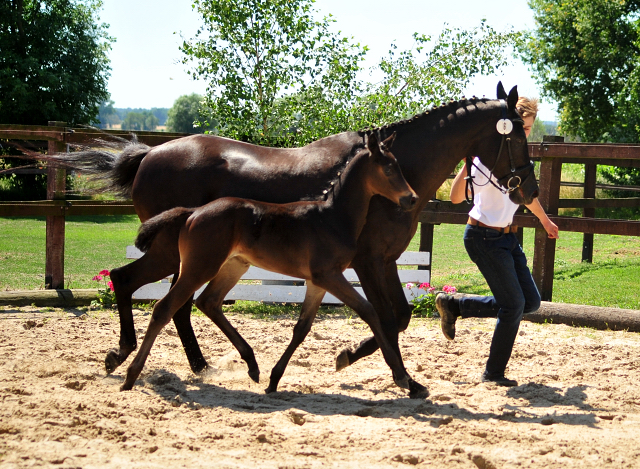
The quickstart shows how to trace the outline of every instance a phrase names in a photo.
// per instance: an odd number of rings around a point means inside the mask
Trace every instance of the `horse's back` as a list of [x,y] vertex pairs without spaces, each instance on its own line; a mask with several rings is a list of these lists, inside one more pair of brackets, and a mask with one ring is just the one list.
[[336,168],[340,166],[363,145],[362,136],[355,132],[348,132],[327,137],[300,148],[281,148],[263,147],[222,137],[207,135],[195,135],[174,140],[153,148],[142,161],[133,185],[132,196],[138,215],[143,220],[163,211],[177,206],[198,207],[218,198],[228,196],[283,203],[319,195],[327,181],[335,175]]

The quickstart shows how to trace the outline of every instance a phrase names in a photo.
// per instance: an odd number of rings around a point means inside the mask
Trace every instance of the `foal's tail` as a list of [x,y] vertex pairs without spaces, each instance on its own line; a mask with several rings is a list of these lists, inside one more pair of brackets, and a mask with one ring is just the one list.
[[60,153],[52,155],[44,155],[30,151],[20,147],[26,158],[46,161],[49,166],[75,170],[88,175],[90,179],[98,182],[98,187],[89,191],[98,193],[105,192],[111,192],[126,198],[131,198],[131,191],[134,179],[142,160],[152,148],[137,141],[136,135],[132,133],[132,139],[128,140],[117,136],[107,135],[110,140],[96,139],[89,144],[78,146],[79,151],[68,153]]
[[161,213],[144,222],[139,228],[138,235],[135,241],[135,245],[141,252],[147,252],[150,248],[155,238],[162,232],[167,235],[172,239],[175,239],[175,244],[177,245],[180,229],[184,226],[187,219],[196,209],[189,208],[177,207]]

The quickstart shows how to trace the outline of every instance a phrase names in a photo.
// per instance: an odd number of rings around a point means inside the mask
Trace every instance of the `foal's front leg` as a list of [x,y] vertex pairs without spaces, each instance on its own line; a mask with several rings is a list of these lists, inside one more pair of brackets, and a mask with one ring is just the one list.
[[296,349],[303,341],[309,332],[326,291],[307,280],[307,288],[299,319],[294,328],[292,340],[279,360],[272,370],[270,378],[270,383],[265,393],[270,393],[275,392],[288,363]]
[[351,308],[367,323],[372,330],[375,338],[380,347],[386,362],[392,370],[394,381],[398,386],[410,390],[410,397],[423,398],[428,396],[428,390],[423,386],[411,379],[405,368],[396,345],[395,349],[391,344],[385,334],[380,321],[372,305],[357,292],[341,273],[337,275],[326,276],[319,279],[314,278],[313,281],[329,291]]

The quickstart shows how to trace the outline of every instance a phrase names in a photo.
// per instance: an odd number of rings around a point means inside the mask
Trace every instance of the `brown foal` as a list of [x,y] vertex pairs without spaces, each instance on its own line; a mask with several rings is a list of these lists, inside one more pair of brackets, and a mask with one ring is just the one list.
[[[162,257],[162,253],[175,251],[171,246],[179,246],[180,270],[178,278],[167,295],[156,304],[141,347],[128,369],[122,390],[131,390],[142,369],[157,335],[198,288],[210,281],[203,295],[209,304],[204,309],[240,351],[244,341],[222,315],[222,302],[225,295],[237,282],[251,264],[290,276],[306,279],[307,291],[291,342],[272,371],[267,392],[274,392],[293,353],[308,333],[326,290],[350,307],[370,326],[397,385],[415,392],[413,397],[425,397],[428,392],[412,380],[403,365],[398,351],[388,340],[373,306],[355,290],[342,274],[356,254],[358,238],[366,221],[370,200],[376,194],[384,196],[407,210],[415,208],[418,197],[405,180],[396,159],[389,151],[396,134],[379,143],[376,133],[368,135],[367,149],[358,152],[332,185],[326,200],[275,204],[230,197],[218,199],[196,209],[174,208],[150,219],[141,226],[136,245],[148,255]],[[250,374],[256,381],[258,370],[250,370]]]

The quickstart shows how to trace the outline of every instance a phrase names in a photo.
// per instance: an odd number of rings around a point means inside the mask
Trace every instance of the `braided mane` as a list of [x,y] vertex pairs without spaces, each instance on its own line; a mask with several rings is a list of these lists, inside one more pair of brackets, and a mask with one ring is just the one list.
[[[446,118],[458,109],[473,104],[480,103],[485,103],[491,100],[485,97],[481,98],[474,96],[470,99],[463,97],[457,101],[452,99],[448,102],[444,102],[439,106],[434,106],[420,114],[417,114],[410,118],[405,119],[392,123],[373,128],[366,128],[357,132],[362,135],[367,135],[373,132],[380,132],[386,136],[402,127],[420,122],[424,126],[423,119],[431,119],[435,120],[439,119]],[[433,127],[433,131],[440,127],[439,125]]]

